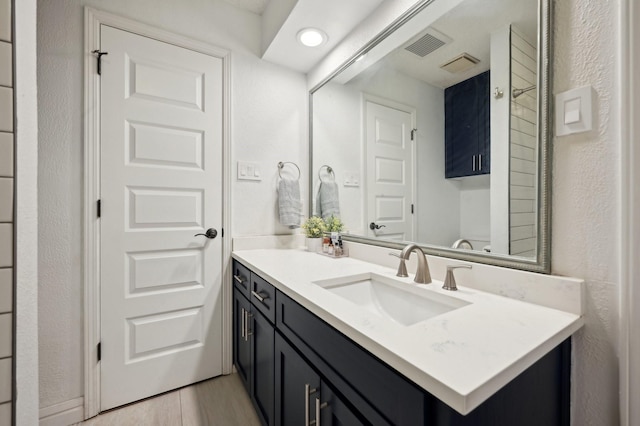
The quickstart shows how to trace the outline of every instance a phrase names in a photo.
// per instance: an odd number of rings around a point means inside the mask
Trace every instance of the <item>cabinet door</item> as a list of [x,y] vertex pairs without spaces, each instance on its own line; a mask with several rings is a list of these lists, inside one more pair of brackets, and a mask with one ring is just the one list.
[[445,89],[445,177],[450,178],[489,173],[490,137],[489,71],[483,73]]
[[251,386],[251,397],[261,420],[264,425],[274,425],[274,327],[265,317],[252,306],[253,311],[253,315],[249,323],[249,328],[251,344],[251,359],[252,363]]
[[[348,405],[341,399],[339,395],[334,392],[332,388],[322,381],[320,395],[313,399],[316,413],[314,417],[320,416],[320,426],[356,426],[364,424],[356,415]],[[315,407],[316,403],[320,407]]]
[[301,356],[276,332],[275,341],[275,376],[276,424],[283,426],[308,426],[314,418],[315,399],[320,389],[320,378]]
[[477,152],[477,136],[476,132],[478,123],[476,109],[477,108],[475,83],[472,78],[445,89],[445,106],[446,174],[446,178],[466,176],[476,173],[475,156]]
[[248,392],[250,392],[251,356],[251,346],[249,338],[246,332],[247,330],[246,322],[250,312],[250,303],[237,288],[234,288],[233,297],[233,360],[239,375],[243,382]]
[[490,143],[491,138],[490,135],[490,87],[489,70],[475,77],[476,83],[476,92],[477,112],[478,120],[477,124],[478,146],[477,150],[478,154],[476,166],[476,174],[486,174],[490,173],[490,152],[491,154]]

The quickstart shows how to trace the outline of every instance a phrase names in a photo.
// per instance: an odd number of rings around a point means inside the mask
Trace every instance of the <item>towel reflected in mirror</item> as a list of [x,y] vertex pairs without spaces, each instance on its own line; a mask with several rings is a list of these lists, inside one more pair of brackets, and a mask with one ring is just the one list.
[[338,191],[338,185],[334,182],[321,181],[316,196],[316,215],[326,219],[332,216],[340,218],[339,196]]

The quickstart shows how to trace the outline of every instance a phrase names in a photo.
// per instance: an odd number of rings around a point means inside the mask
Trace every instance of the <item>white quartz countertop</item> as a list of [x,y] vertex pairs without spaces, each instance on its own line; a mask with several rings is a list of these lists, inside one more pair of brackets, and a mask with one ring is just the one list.
[[[410,278],[396,278],[394,269],[351,258],[336,259],[300,250],[259,249],[235,251],[233,257],[319,317],[384,361],[422,388],[462,414],[470,412],[580,328],[583,324],[582,318],[578,315],[500,296],[465,287],[458,282],[458,292],[442,290],[442,282],[434,279],[432,284],[419,285],[412,282],[415,271],[409,270]],[[317,285],[314,281],[359,274],[371,272],[401,280],[426,292],[440,293],[470,303],[465,306],[412,325],[406,326],[373,313],[338,296]]]

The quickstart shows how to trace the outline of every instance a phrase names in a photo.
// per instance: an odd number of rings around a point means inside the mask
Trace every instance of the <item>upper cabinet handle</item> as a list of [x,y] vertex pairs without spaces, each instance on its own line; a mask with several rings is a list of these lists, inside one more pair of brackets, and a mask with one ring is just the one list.
[[244,282],[243,278],[242,278],[238,275],[233,275],[233,277],[238,283],[243,284]]

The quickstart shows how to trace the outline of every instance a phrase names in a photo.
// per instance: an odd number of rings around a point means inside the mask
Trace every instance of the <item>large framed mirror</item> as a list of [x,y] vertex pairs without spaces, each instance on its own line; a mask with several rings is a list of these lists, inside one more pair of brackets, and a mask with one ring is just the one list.
[[428,254],[546,273],[550,271],[550,195],[549,132],[550,54],[551,0],[427,0],[417,4],[310,91],[310,215],[339,214],[347,231],[346,240],[399,249],[414,241]]

